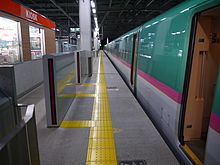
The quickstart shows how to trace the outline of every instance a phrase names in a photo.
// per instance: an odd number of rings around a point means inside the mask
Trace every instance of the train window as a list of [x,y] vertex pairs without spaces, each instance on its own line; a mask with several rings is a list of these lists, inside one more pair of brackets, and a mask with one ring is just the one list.
[[19,22],[9,19],[1,17],[0,18],[0,23],[1,21],[0,28],[0,64],[11,64],[16,63],[21,61],[21,46],[20,42],[21,42],[19,35],[20,37],[20,26]]
[[220,11],[219,13],[220,7],[219,7],[204,12],[200,14],[198,19],[197,26],[193,57],[189,86],[188,97],[187,99],[186,110],[184,125],[184,139],[185,143],[198,157],[201,161],[205,161],[204,160],[205,149],[210,118],[214,97],[220,59],[219,53],[220,51],[220,42],[218,42],[220,34]]
[[32,59],[37,59],[41,58],[44,53],[45,55],[44,36],[44,31],[43,29],[32,26],[29,26],[30,35],[30,39],[31,55]]

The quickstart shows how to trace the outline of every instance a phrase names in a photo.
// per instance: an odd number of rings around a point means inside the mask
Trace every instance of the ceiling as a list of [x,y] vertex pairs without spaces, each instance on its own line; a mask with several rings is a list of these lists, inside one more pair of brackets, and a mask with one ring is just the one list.
[[[104,27],[103,28],[103,39],[109,38],[111,40],[138,26],[164,12],[185,0],[93,0],[97,2],[96,3],[97,14],[99,27]],[[43,15],[56,22],[57,26],[61,31],[56,33],[58,35],[68,35],[68,31],[69,27],[77,27],[79,23],[79,0],[15,0],[18,2],[34,10]],[[92,26],[94,29],[94,19],[90,19],[92,20]],[[102,28],[101,28],[100,32],[102,32]]]

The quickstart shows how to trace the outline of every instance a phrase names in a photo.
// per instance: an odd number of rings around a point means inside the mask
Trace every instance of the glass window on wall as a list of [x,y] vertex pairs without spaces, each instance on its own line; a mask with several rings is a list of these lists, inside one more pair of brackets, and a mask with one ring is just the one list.
[[17,63],[21,61],[21,48],[19,42],[20,44],[20,33],[19,22],[9,19],[1,17],[0,18],[0,64],[10,64]]
[[32,26],[29,26],[30,36],[30,41],[31,55],[32,59],[38,59],[42,57],[45,53],[44,42],[44,31],[43,29]]

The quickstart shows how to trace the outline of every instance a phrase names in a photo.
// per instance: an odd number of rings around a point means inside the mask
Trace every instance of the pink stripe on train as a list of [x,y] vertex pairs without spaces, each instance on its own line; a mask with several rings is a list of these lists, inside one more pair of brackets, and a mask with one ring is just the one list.
[[178,92],[166,85],[152,77],[144,72],[140,70],[138,70],[138,75],[140,76],[153,85],[162,92],[172,99],[176,102],[180,104],[181,104],[182,100],[182,94]]
[[210,123],[210,127],[216,131],[216,132],[220,133],[220,116],[219,116],[212,112],[211,114]]
[[[176,102],[180,104],[182,103],[182,93],[180,93],[176,91],[168,86],[157,80],[144,72],[140,70],[138,70],[138,75],[142,77],[145,80],[154,86],[169,97]],[[130,68],[131,68],[131,64],[129,64],[123,60],[117,57],[117,56],[111,55],[118,60],[126,66]]]
[[131,64],[130,64],[125,61],[114,55],[112,56],[114,57],[118,60],[129,68],[131,68]]

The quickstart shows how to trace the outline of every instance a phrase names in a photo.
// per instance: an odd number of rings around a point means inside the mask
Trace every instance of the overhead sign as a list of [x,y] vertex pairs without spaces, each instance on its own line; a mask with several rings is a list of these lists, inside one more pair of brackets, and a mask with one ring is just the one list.
[[56,26],[54,22],[48,19],[44,16],[39,14],[33,10],[32,10],[21,5],[16,2],[15,2],[11,0],[0,0],[0,10],[4,11],[9,13],[20,17],[25,19],[36,23],[47,27],[53,29],[54,31]]
[[70,31],[71,33],[75,33],[80,31],[80,28],[72,28],[71,26]]

